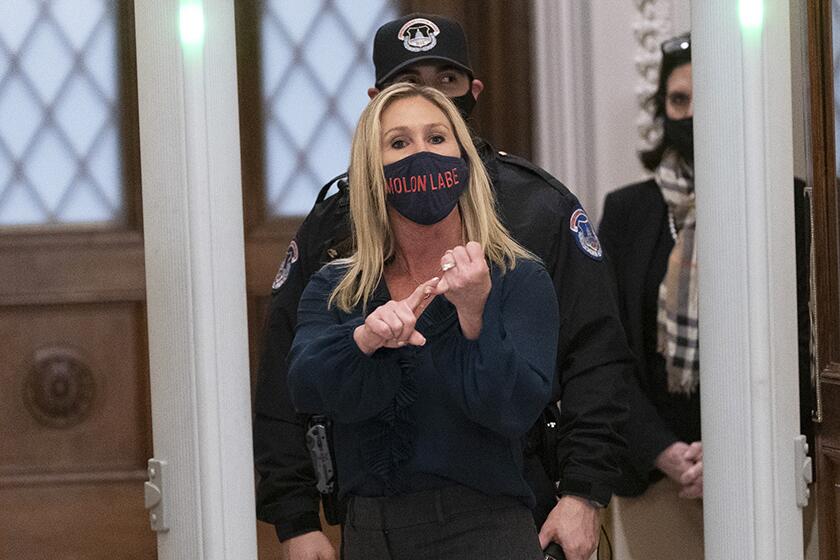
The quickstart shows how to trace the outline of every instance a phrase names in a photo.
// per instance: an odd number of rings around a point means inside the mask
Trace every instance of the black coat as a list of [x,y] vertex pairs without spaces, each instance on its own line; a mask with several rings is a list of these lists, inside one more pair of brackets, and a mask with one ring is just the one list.
[[690,442],[700,440],[700,408],[699,391],[688,397],[668,393],[664,360],[656,351],[656,319],[658,290],[666,271],[668,258],[674,245],[667,219],[667,208],[658,186],[652,179],[622,188],[607,195],[598,233],[606,256],[612,266],[616,280],[620,314],[630,346],[636,358],[636,385],[629,388],[631,414],[624,433],[628,441],[627,455],[622,468],[623,476],[616,493],[620,495],[636,495],[641,493],[653,478],[660,477],[653,465],[657,455],[671,444],[679,440]]
[[[618,457],[625,444],[618,432],[627,415],[624,379],[632,363],[618,316],[608,268],[600,258],[588,255],[580,238],[569,227],[573,215],[580,219],[579,202],[564,186],[546,172],[527,161],[492,149],[487,143],[476,142],[494,186],[501,218],[515,239],[542,259],[554,282],[560,311],[560,329],[557,361],[559,374],[554,383],[554,397],[562,400],[558,454],[561,493],[584,496],[601,503],[609,501],[618,473]],[[280,273],[270,302],[255,399],[254,438],[256,468],[260,476],[257,492],[258,519],[274,524],[281,540],[319,528],[318,499],[313,469],[304,441],[306,418],[296,414],[288,396],[286,358],[293,337],[298,300],[310,277],[327,261],[350,254],[346,188],[339,180],[339,193],[325,198],[326,188],[296,235]],[[535,517],[540,524],[554,503],[554,487],[536,460],[526,460],[526,477],[539,502]]]

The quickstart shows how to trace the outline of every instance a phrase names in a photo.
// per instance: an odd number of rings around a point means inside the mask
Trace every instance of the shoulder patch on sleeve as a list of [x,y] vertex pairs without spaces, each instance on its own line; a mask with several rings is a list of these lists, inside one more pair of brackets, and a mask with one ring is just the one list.
[[569,225],[570,229],[575,236],[575,240],[579,248],[589,257],[597,261],[601,261],[603,257],[602,248],[592,225],[586,213],[582,207],[578,206],[571,215]]
[[298,259],[299,255],[298,246],[296,240],[292,240],[289,246],[285,257],[279,268],[276,276],[272,284],[272,290],[278,290],[287,280],[292,266]]

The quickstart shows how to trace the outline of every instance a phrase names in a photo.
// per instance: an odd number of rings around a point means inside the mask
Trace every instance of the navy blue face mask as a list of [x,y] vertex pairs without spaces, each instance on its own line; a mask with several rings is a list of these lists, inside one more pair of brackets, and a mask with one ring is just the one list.
[[469,180],[469,167],[463,158],[445,156],[426,151],[413,154],[383,167],[386,183],[386,194],[388,203],[405,218],[421,225],[431,225],[439,222],[449,215],[456,205]]

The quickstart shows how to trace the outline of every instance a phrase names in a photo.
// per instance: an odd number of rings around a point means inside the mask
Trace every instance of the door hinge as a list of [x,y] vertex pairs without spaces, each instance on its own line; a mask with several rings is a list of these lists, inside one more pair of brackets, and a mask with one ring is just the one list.
[[800,434],[794,438],[795,465],[796,495],[797,505],[801,508],[807,507],[810,495],[810,490],[807,486],[813,482],[813,470],[812,459],[808,455],[809,447],[807,441],[806,436]]
[[149,480],[144,485],[145,508],[149,510],[151,529],[156,532],[165,532],[169,530],[167,519],[167,512],[165,494],[165,490],[166,470],[167,462],[162,460],[153,459],[149,459],[147,468]]

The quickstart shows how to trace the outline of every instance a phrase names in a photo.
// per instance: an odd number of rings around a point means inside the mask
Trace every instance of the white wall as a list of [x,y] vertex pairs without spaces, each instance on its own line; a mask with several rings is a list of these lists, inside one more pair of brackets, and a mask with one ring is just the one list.
[[632,26],[641,18],[633,1],[610,0],[606,2],[593,2],[593,28],[592,26],[594,93],[588,108],[594,114],[594,159],[596,163],[594,181],[586,187],[597,194],[597,206],[590,204],[592,213],[600,220],[600,206],[606,193],[622,185],[636,181],[645,174],[637,156],[640,140],[637,125],[639,114],[637,91],[642,86],[642,80],[636,68],[635,61],[639,51]]
[[[534,0],[535,52],[534,101],[535,111],[535,161],[551,172],[576,193],[593,219],[597,221],[600,217],[603,198],[609,191],[642,178],[645,174],[636,154],[642,143],[638,125],[641,111],[639,100],[653,85],[644,79],[637,65],[649,52],[657,53],[660,41],[690,29],[690,4],[688,0],[599,0],[595,3],[575,0]],[[653,30],[650,34],[642,35],[645,29]]]

